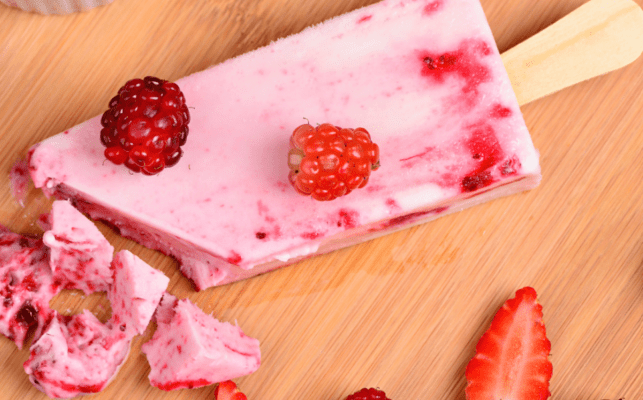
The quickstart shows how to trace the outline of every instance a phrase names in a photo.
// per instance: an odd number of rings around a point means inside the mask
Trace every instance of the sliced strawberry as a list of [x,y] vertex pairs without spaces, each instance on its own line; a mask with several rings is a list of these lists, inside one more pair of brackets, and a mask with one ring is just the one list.
[[551,348],[551,343],[547,338],[543,320],[542,307],[537,301],[536,291],[529,286],[517,291],[515,298],[508,300],[496,314],[489,328],[480,339],[476,347],[476,354],[466,368],[467,386],[465,392],[468,400],[544,400],[550,397],[549,386],[553,368],[548,358]]
[[235,383],[229,380],[228,381],[222,382],[218,384],[214,392],[216,400],[247,400],[246,395],[239,391]]

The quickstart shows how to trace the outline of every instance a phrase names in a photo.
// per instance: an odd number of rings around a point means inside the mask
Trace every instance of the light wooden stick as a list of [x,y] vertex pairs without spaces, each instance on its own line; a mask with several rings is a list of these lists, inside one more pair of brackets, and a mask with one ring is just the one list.
[[631,0],[591,0],[544,30],[502,54],[502,59],[509,76],[518,101],[522,105],[577,83],[606,73],[624,66],[635,60],[643,51],[643,10]]

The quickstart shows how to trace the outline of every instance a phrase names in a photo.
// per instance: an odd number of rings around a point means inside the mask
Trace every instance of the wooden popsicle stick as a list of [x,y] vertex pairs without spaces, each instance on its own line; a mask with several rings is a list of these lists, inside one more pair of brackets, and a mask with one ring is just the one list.
[[643,51],[643,10],[631,0],[591,0],[563,18],[532,37],[505,52],[501,56],[519,103],[523,105],[577,83],[606,73],[624,66],[634,61]]

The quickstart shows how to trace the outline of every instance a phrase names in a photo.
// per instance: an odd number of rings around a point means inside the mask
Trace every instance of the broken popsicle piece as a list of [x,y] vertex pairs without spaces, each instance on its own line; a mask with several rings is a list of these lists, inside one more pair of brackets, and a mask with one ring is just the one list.
[[258,340],[245,335],[240,328],[229,323],[221,322],[206,314],[187,299],[180,300],[166,292],[155,314],[158,327],[152,339],[141,346],[146,355],[151,368],[149,379],[152,385],[167,391],[184,388],[194,388],[228,380],[252,373],[259,368],[261,356]]
[[43,241],[50,250],[50,267],[57,280],[62,283],[62,289],[79,289],[88,294],[98,291],[106,291],[111,284],[113,272],[110,266],[113,256],[114,249],[92,222],[79,212],[67,201],[54,201],[48,220],[49,229],[43,234]]
[[161,298],[170,280],[163,273],[154,269],[127,250],[116,253],[113,262],[113,282],[108,289],[108,296],[112,306],[112,317],[104,324],[86,309],[81,314],[70,316],[63,316],[56,314],[41,337],[32,344],[29,358],[24,364],[24,368],[34,386],[52,398],[69,398],[82,394],[88,394],[100,392],[111,382],[126,359],[129,352],[132,339],[146,329]]

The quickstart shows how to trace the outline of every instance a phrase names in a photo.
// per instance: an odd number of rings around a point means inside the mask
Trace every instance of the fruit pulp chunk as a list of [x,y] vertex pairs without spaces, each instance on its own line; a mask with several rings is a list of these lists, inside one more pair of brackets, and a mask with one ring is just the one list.
[[[105,162],[99,137],[100,116],[34,146],[29,155],[33,181],[49,195],[72,198],[77,207],[118,227],[122,234],[175,257],[198,289],[239,280],[286,265],[311,255],[331,251],[505,195],[535,187],[541,179],[538,159],[479,0],[396,0],[377,3],[330,20],[292,36],[177,81],[191,110],[190,133],[179,164],[154,177],[128,173],[126,168]],[[380,148],[381,166],[365,187],[332,202],[318,202],[297,193],[288,183],[287,146],[293,129],[303,123],[305,117],[313,124],[328,122],[341,127],[365,127]]]

